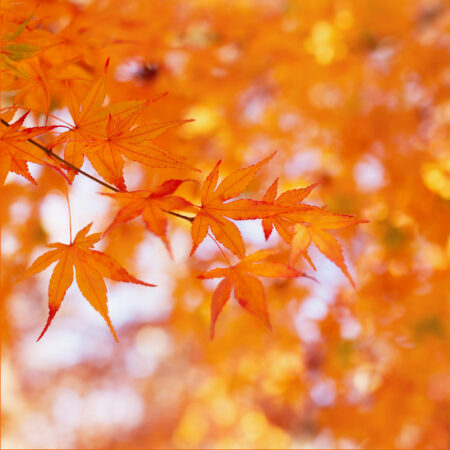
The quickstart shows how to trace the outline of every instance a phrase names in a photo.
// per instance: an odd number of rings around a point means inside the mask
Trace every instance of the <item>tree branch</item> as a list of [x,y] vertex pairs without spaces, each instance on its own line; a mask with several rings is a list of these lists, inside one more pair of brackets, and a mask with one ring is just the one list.
[[166,213],[174,216],[177,217],[184,219],[190,222],[193,222],[194,218],[186,216],[183,215],[175,212],[165,210],[161,210]]
[[[83,175],[88,178],[97,183],[115,192],[119,192],[121,191],[117,188],[93,176],[72,164],[53,152],[53,151],[41,144],[37,141],[31,138],[26,140],[38,148],[46,153],[50,157],[64,164],[68,167]],[[166,213],[188,221],[193,222],[193,218],[177,213],[170,211],[162,210]],[[1,117],[0,122],[9,127],[11,125]]]

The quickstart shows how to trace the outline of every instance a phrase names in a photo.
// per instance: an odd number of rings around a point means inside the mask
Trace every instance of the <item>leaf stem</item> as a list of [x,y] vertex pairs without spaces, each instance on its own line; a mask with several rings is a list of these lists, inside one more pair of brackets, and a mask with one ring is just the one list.
[[[121,191],[117,188],[93,176],[72,164],[53,152],[53,151],[41,144],[37,141],[31,138],[26,140],[43,151],[50,157],[64,164],[68,167],[74,170],[80,174],[105,187],[115,192],[119,192]],[[180,214],[170,211],[163,210],[168,214],[181,218],[190,222],[193,222],[193,218]],[[1,117],[0,119],[1,123],[8,127],[11,125]]]
[[66,186],[66,197],[68,208],[69,225],[70,239],[70,245],[72,245],[72,224],[71,211],[69,197],[69,190],[67,184]]
[[211,233],[212,232],[208,232],[208,236],[214,241],[221,253],[225,260],[227,264],[231,267],[231,263],[229,259],[224,251],[221,246],[215,238]]

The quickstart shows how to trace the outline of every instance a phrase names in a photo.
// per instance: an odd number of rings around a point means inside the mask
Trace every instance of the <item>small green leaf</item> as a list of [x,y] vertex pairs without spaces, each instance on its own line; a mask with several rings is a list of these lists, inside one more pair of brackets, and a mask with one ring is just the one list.
[[4,41],[8,42],[13,40],[17,38],[25,29],[28,24],[32,18],[34,14],[34,10],[33,13],[21,24],[18,27],[14,32],[4,34],[1,39]]
[[32,44],[20,43],[22,44],[9,44],[4,47],[2,52],[10,59],[14,61],[19,61],[30,57],[34,55],[37,51],[41,48]]

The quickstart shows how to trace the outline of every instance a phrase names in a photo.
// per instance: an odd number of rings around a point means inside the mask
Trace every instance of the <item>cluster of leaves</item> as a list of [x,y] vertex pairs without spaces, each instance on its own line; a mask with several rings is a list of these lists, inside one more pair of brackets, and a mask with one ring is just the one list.
[[[2,143],[3,170],[25,171],[21,149],[50,164],[29,165],[37,185],[31,186],[20,176],[10,175],[1,189],[2,277],[0,326],[3,342],[2,369],[13,381],[10,400],[5,395],[2,436],[13,438],[12,447],[66,446],[108,448],[116,444],[129,448],[158,447],[308,447],[449,448],[450,435],[449,355],[450,179],[448,95],[450,10],[445,0],[316,0],[312,2],[249,0],[244,2],[167,0],[106,0],[68,1],[0,0],[0,83],[3,118],[13,125],[10,107],[20,106],[18,117],[31,110],[18,131],[38,125],[59,127],[29,138],[42,148],[10,134],[10,144]],[[14,284],[47,242],[62,241],[45,212],[62,202],[67,183],[75,174],[55,161],[75,135],[67,101],[73,96],[74,109],[104,75],[105,59],[110,58],[101,127],[89,127],[89,141],[102,151],[101,160],[86,152],[86,176],[97,176],[118,202],[92,195],[92,204],[103,206],[84,215],[74,199],[97,186],[77,175],[70,195],[79,230],[94,219],[94,231],[106,231],[97,248],[143,279],[161,287],[122,286],[128,296],[118,330],[121,346],[92,326],[72,335],[75,314],[58,318],[48,339],[37,347],[30,341],[43,321],[43,296],[37,276]],[[279,203],[274,187],[263,195],[276,177],[281,195],[321,179],[322,184],[301,201],[371,220],[370,225],[336,230],[358,273],[357,290],[338,278],[310,246],[333,249],[331,221],[346,219],[311,208],[305,222],[297,221],[304,212],[286,213],[242,223],[207,208],[208,215],[237,225],[242,232],[247,257],[241,258],[219,242],[230,263],[226,262],[209,236],[189,260],[191,222],[176,215],[192,218],[200,211],[179,198],[201,206],[199,185],[219,160],[225,176],[264,158],[276,149],[278,153],[239,195],[221,203],[247,199]],[[110,114],[112,128],[135,112],[137,126],[180,119],[197,119],[157,137],[158,146],[189,158],[179,160],[203,171],[199,173],[182,168],[156,169],[134,161],[122,152],[110,164],[105,139]],[[205,339],[214,280],[200,279],[212,270],[223,269],[220,286],[213,294],[216,313],[233,290],[238,302],[245,285],[260,293],[262,281],[275,334],[260,332],[261,323],[232,303],[221,312],[213,344]],[[79,406],[91,410],[94,397],[113,398],[125,405],[120,424],[115,413],[100,423],[88,413],[63,424],[54,412],[61,404],[67,412],[75,395]],[[278,273],[267,264],[282,264],[284,276],[291,270],[310,273],[308,257],[317,264],[319,284],[291,277],[265,278],[261,274]],[[149,222],[150,234],[139,220],[113,222],[117,207],[129,206],[146,220],[156,210],[159,218]],[[125,161],[123,181],[129,191],[140,190],[139,198],[155,193],[149,209],[115,184],[121,159]],[[121,395],[123,389],[142,402],[144,414],[135,416]],[[265,247],[259,221],[267,235],[273,229],[263,260],[247,261]],[[28,424],[38,418],[47,434],[29,433]],[[171,94],[148,108],[145,103],[167,91]],[[140,314],[152,308],[155,299],[161,314]],[[172,248],[176,262],[170,261],[163,246]],[[121,110],[106,109],[136,98]],[[133,304],[134,292],[149,294]],[[176,188],[168,181],[190,179]],[[105,378],[112,390],[104,396]],[[71,351],[74,341],[84,352]]]
[[[162,149],[153,141],[167,130],[190,120],[149,123],[140,119],[144,110],[161,97],[150,100],[129,100],[105,105],[108,59],[103,73],[90,87],[81,101],[66,80],[66,106],[71,117],[70,123],[47,111],[34,111],[37,118],[41,115],[59,124],[50,126],[27,127],[24,123],[29,111],[11,124],[11,119],[22,104],[16,103],[2,111],[0,169],[0,183],[4,183],[8,172],[13,172],[36,184],[28,169],[27,162],[48,165],[56,169],[71,184],[77,174],[81,172],[115,192],[107,194],[119,203],[121,209],[105,233],[115,226],[141,215],[148,230],[160,238],[170,252],[170,244],[167,234],[167,214],[175,215],[192,223],[192,256],[209,232],[221,251],[228,250],[240,261],[233,266],[224,252],[228,268],[214,270],[200,276],[204,278],[225,277],[214,292],[211,309],[211,336],[219,313],[230,296],[232,287],[236,298],[242,307],[259,318],[270,328],[269,316],[263,284],[254,276],[290,278],[306,275],[294,266],[301,254],[314,266],[306,250],[313,241],[320,251],[338,266],[353,284],[342,254],[342,249],[334,237],[325,230],[335,229],[359,223],[352,216],[338,215],[321,208],[305,204],[304,200],[316,185],[290,190],[277,197],[277,179],[271,186],[262,200],[235,198],[241,195],[258,171],[273,158],[274,154],[251,166],[232,172],[218,184],[220,160],[202,183],[200,189],[200,205],[173,193],[188,179],[168,179],[152,190],[128,191],[123,173],[125,158],[153,169],[169,168],[177,169],[183,173],[196,171],[195,164],[172,152]],[[73,280],[73,265],[76,269],[78,286],[85,297],[104,318],[116,339],[115,332],[108,316],[106,288],[102,277],[152,286],[133,277],[108,255],[89,249],[101,238],[100,234],[87,235],[91,225],[87,225],[69,244],[51,244],[55,249],[42,256],[27,270],[22,278],[44,270],[47,266],[57,261],[49,286],[49,319],[39,339],[46,331]],[[48,42],[43,38],[41,46],[19,43],[23,39],[31,39],[33,21],[30,17],[3,35],[3,71],[12,79],[26,85],[33,82],[26,69],[27,60],[36,52],[45,52],[53,47],[57,36],[48,36]],[[274,226],[292,250],[289,264],[274,263],[267,260],[272,252],[259,252],[247,257],[244,241],[238,227],[233,221],[262,219],[263,229],[267,240]],[[103,181],[81,171],[85,155]],[[49,85],[43,81],[37,88],[48,91]],[[42,143],[34,140],[41,135]]]

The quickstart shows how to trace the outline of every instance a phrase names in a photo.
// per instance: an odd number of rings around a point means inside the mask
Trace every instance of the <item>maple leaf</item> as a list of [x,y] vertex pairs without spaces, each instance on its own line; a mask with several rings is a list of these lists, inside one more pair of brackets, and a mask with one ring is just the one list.
[[[67,99],[69,112],[72,118],[73,125],[67,124],[68,130],[60,135],[58,139],[55,141],[54,146],[65,144],[64,153],[64,159],[76,167],[81,168],[84,160],[84,155],[88,149],[89,145],[88,143],[94,140],[96,136],[101,136],[101,131],[106,125],[108,118],[108,114],[115,114],[127,112],[130,113],[143,106],[147,102],[143,101],[131,101],[123,102],[104,108],[102,106],[104,102],[106,93],[106,75],[109,63],[107,59],[104,73],[92,86],[81,102],[77,100],[72,90],[68,89]],[[78,172],[68,167],[69,178],[72,180]]]
[[275,252],[271,250],[262,250],[254,253],[243,258],[240,262],[233,266],[213,269],[199,276],[200,279],[220,278],[225,277],[218,285],[213,294],[211,306],[211,325],[210,334],[213,339],[215,331],[215,324],[220,313],[230,297],[232,288],[234,288],[234,294],[240,305],[249,312],[257,317],[271,330],[271,326],[266,301],[266,297],[264,287],[262,283],[257,277],[284,278],[292,278],[306,275],[292,267],[280,263],[272,262],[265,260]]
[[128,192],[114,193],[106,193],[102,194],[113,198],[118,201],[121,207],[110,226],[106,229],[105,234],[118,224],[126,222],[136,217],[141,216],[148,230],[160,238],[171,255],[171,250],[169,242],[167,238],[167,215],[166,211],[179,210],[185,209],[193,205],[183,198],[175,195],[172,195],[182,183],[189,180],[169,180],[152,190],[144,190]]
[[[320,182],[312,184],[304,188],[289,190],[277,197],[278,177],[269,188],[263,198],[264,201],[271,202],[277,205],[288,206],[294,206],[303,209],[296,214],[301,212],[305,213],[312,210],[316,210],[318,208],[313,206],[302,204],[303,201]],[[274,227],[285,241],[290,244],[292,237],[292,232],[290,231],[292,227],[292,215],[285,215],[281,214],[274,217],[266,218],[262,220],[262,225],[266,240],[269,238]]]
[[73,280],[73,267],[75,267],[77,284],[81,292],[96,311],[100,313],[108,325],[115,340],[118,341],[115,331],[108,315],[107,300],[107,289],[103,278],[107,277],[113,280],[127,282],[149,286],[156,286],[133,277],[110,256],[90,248],[101,238],[101,232],[88,235],[92,222],[78,232],[74,240],[68,245],[60,243],[55,243],[47,246],[53,249],[38,257],[18,281],[44,270],[52,263],[57,262],[52,274],[49,285],[49,314],[47,322],[37,341],[39,341],[46,332],[61,304],[67,291]]
[[124,161],[123,156],[152,168],[174,168],[188,170],[197,170],[184,162],[184,158],[164,151],[158,147],[151,141],[162,134],[168,129],[191,121],[189,120],[148,124],[139,126],[135,126],[136,121],[142,109],[140,111],[119,115],[114,118],[110,113],[104,133],[90,136],[85,143],[82,150],[86,155],[97,172],[106,180],[112,183],[122,190],[126,189],[123,174]]
[[[91,88],[81,103],[77,101],[73,92],[70,89],[67,96],[69,112],[72,118],[73,124],[68,126],[69,130],[61,134],[54,144],[56,146],[61,143],[65,143],[64,154],[64,159],[71,164],[79,168],[83,166],[84,155],[80,148],[82,144],[88,140],[92,133],[96,133],[99,128],[106,119],[105,115],[101,113],[106,91],[106,77],[104,74]],[[72,180],[78,172],[68,167],[69,178]]]
[[[269,188],[263,198],[266,201],[279,205],[297,207],[298,211],[290,212],[273,217],[262,219],[262,226],[267,241],[274,227],[283,239],[292,246],[291,259],[291,264],[302,254],[315,271],[315,266],[308,254],[307,249],[311,241],[311,236],[315,233],[319,249],[322,253],[338,265],[353,284],[352,280],[345,265],[340,247],[337,241],[330,235],[319,237],[323,232],[314,233],[316,229],[336,229],[367,222],[363,220],[357,220],[353,216],[336,214],[319,207],[303,204],[303,201],[320,182],[314,183],[304,188],[294,189],[286,191],[277,197],[278,177]],[[309,233],[305,232],[306,228],[314,224]],[[328,242],[326,246],[324,239]]]
[[319,251],[339,267],[346,276],[355,289],[355,284],[347,268],[343,255],[341,246],[334,236],[324,230],[336,229],[359,223],[367,223],[368,221],[355,219],[351,216],[332,214],[324,209],[319,209],[311,216],[310,223],[297,223],[292,226],[292,237],[291,244],[292,246],[290,260],[292,264],[297,259],[300,254],[305,254],[306,250],[313,241]]
[[[50,165],[50,160],[44,152],[31,144],[27,140],[43,134],[55,128],[55,126],[51,126],[23,128],[24,121],[28,114],[28,111],[16,121],[8,126],[3,122],[0,123],[0,186],[4,184],[7,174],[11,171],[24,177],[33,184],[37,184],[29,171],[27,162],[31,162],[39,164]],[[1,118],[7,123],[14,113],[13,110]]]
[[[82,102],[78,102],[73,93],[69,91],[68,106],[74,125],[67,131],[61,134],[55,145],[65,143],[64,156],[65,160],[77,167],[82,167],[85,154],[95,169],[105,180],[114,184],[121,190],[126,190],[123,174],[124,161],[123,156],[152,168],[174,168],[190,170],[196,170],[184,162],[184,158],[164,151],[156,146],[152,141],[168,129],[190,121],[186,120],[136,126],[136,121],[145,107],[164,96],[165,94],[148,101],[133,101],[123,102],[102,108],[106,92],[106,75],[107,63],[104,74],[91,88]],[[71,180],[76,175],[76,171],[69,169],[69,173]]]
[[238,195],[245,189],[256,173],[262,166],[272,159],[274,154],[249,167],[237,170],[229,175],[217,186],[219,172],[220,160],[206,179],[201,188],[201,203],[200,210],[194,218],[191,231],[193,242],[192,255],[206,236],[210,227],[217,240],[240,258],[245,257],[245,250],[243,240],[239,230],[236,225],[225,217],[236,220],[260,219],[274,216],[284,213],[299,211],[297,207],[278,205],[271,202],[246,199],[237,200],[225,203],[228,200]]

